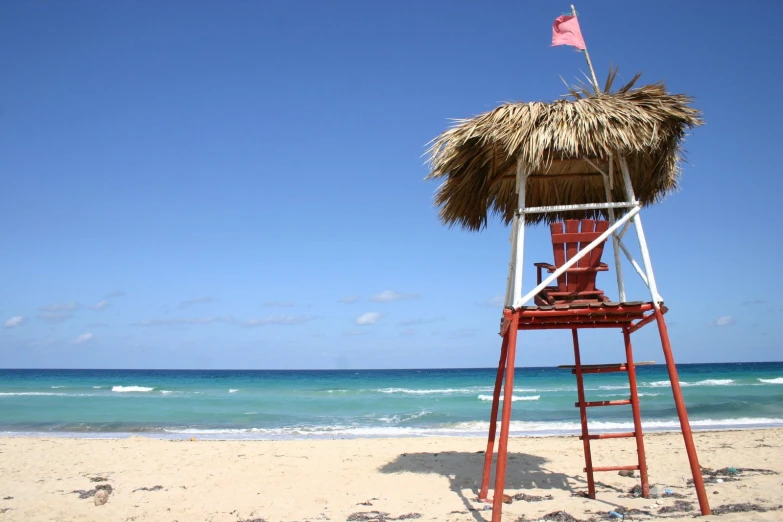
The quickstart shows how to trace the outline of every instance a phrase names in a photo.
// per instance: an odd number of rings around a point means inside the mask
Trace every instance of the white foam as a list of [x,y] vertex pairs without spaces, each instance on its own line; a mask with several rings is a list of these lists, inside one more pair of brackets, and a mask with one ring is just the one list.
[[396,415],[380,417],[379,416],[378,420],[388,423],[399,423],[408,421],[423,417],[432,413],[433,412],[427,411],[423,411],[418,413],[410,415],[402,415],[404,416]]
[[682,386],[717,386],[732,385],[735,381],[731,379],[708,379],[692,383],[682,382],[681,383]]
[[638,393],[639,398],[640,397],[645,396],[658,396],[661,394],[657,393]]
[[399,393],[406,394],[443,394],[466,393],[474,393],[478,391],[492,391],[492,387],[472,387],[470,388],[464,388],[432,389],[419,389],[397,388],[385,388],[372,390],[380,393],[391,394]]
[[[695,382],[690,382],[680,381],[680,386],[684,387],[695,386],[723,386],[735,384],[735,381],[731,379],[709,379]],[[641,386],[650,387],[671,387],[671,381],[666,380],[664,381],[656,381],[644,384]]]
[[599,386],[599,389],[604,390],[621,390],[628,389],[631,387],[630,386],[626,384],[627,385],[607,385]]
[[[213,429],[187,428],[167,428],[162,431],[167,433],[192,434],[211,436],[228,436],[228,438],[305,437],[331,437],[338,436],[361,437],[452,436],[485,436],[489,422],[471,421],[436,427],[368,426],[350,426],[340,425],[316,427],[312,426],[299,426],[279,428]],[[535,436],[574,434],[581,432],[581,425],[577,422],[543,422],[511,421],[509,433],[513,436]],[[698,429],[719,429],[777,425],[783,425],[783,418],[739,418],[737,419],[712,419],[692,420],[691,425]],[[633,422],[597,422],[590,422],[590,430],[595,432],[633,429]],[[654,421],[643,421],[643,427],[648,430],[657,431],[678,430],[680,425],[677,419]]]
[[113,386],[111,390],[113,392],[127,393],[128,392],[149,392],[154,390],[154,387],[132,386]]
[[[514,395],[512,398],[512,402],[521,401],[536,401],[540,399],[540,395],[530,396],[518,396]],[[494,396],[489,395],[479,395],[477,399],[484,401],[492,401]],[[500,396],[500,401],[504,400],[502,393]]]
[[779,378],[767,379],[763,379],[759,378],[758,381],[768,384],[783,384],[783,377],[777,377]]
[[93,389],[99,389],[103,388],[103,386],[93,386]]
[[229,389],[229,393],[235,393],[239,390],[237,389]]
[[56,389],[65,388],[65,386],[51,386],[51,389]]
[[161,390],[161,394],[169,394],[173,393],[173,391],[167,390]]

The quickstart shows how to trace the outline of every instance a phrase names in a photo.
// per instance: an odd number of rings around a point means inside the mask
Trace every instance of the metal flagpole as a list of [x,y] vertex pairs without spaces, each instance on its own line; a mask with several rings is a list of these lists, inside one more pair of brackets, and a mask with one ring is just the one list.
[[[585,43],[585,47],[584,52],[588,66],[590,70],[592,77],[594,85],[595,90],[597,94],[601,92],[595,72],[591,61],[589,53],[587,49],[586,42]],[[577,18],[576,10],[573,4],[571,5],[572,15]],[[584,35],[582,35],[583,39],[584,41]]]

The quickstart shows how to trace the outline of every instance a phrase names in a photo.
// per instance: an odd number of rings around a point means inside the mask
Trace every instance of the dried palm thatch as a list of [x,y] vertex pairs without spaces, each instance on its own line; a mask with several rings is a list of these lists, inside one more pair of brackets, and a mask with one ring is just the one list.
[[[605,169],[610,155],[624,155],[628,162],[635,194],[644,205],[655,203],[677,188],[682,151],[681,144],[687,129],[702,124],[699,111],[689,106],[693,98],[680,94],[668,94],[662,82],[632,89],[639,76],[615,92],[609,92],[617,69],[610,73],[603,94],[583,86],[569,87],[570,98],[553,102],[508,103],[471,119],[457,120],[455,125],[431,142],[429,151],[431,170],[426,179],[445,178],[434,198],[443,222],[450,226],[457,225],[470,230],[479,230],[486,226],[489,215],[496,214],[509,224],[517,208],[515,176],[518,158],[528,175],[525,206],[530,207],[603,202],[607,200],[602,175],[586,158]],[[551,214],[531,214],[526,216],[527,223],[605,216],[605,210]],[[612,201],[626,201],[619,165],[615,162]]]

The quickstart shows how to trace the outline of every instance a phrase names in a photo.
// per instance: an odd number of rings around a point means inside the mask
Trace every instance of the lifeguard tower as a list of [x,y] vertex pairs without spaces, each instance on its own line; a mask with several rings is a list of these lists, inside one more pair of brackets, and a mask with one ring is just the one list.
[[[503,339],[491,410],[487,449],[479,498],[487,501],[501,390],[504,394],[493,496],[493,522],[500,522],[519,331],[555,329],[571,331],[575,358],[572,372],[576,375],[589,497],[595,498],[594,471],[639,470],[644,498],[650,495],[631,338],[634,331],[656,323],[702,515],[710,511],[664,317],[667,309],[658,291],[640,214],[642,208],[660,201],[677,186],[682,141],[687,129],[700,125],[700,112],[690,106],[690,96],[669,94],[662,83],[634,88],[639,76],[618,90],[610,92],[617,70],[611,72],[604,88],[580,86],[570,88],[571,98],[552,102],[509,103],[470,119],[460,121],[432,142],[430,179],[444,179],[435,196],[443,222],[470,230],[482,230],[493,213],[511,226],[511,256],[500,334]],[[577,331],[587,328],[612,328],[621,330],[625,361],[615,364],[582,366]],[[536,287],[523,290],[524,253],[526,226],[549,223],[553,247],[553,263],[535,263],[538,274]],[[628,372],[630,398],[619,401],[588,401],[584,394],[583,375],[617,371]],[[593,466],[590,441],[622,437],[635,438],[639,460],[634,464]],[[594,434],[588,432],[587,409],[631,404],[634,432]],[[612,299],[597,288],[596,275],[610,268],[600,258],[607,239],[611,241],[618,298]],[[627,295],[621,257],[626,257],[649,291],[642,301]],[[628,232],[637,237],[641,261],[637,261],[626,245]]]

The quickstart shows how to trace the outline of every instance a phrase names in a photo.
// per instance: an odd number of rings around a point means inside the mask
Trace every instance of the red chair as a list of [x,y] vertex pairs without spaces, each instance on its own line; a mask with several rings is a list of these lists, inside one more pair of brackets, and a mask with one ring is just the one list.
[[[598,303],[609,301],[602,290],[596,288],[596,276],[598,271],[608,271],[608,266],[600,261],[605,243],[604,241],[583,257],[573,266],[557,278],[557,286],[546,286],[535,298],[535,303],[540,306],[549,306],[561,304]],[[542,269],[546,269],[549,273],[553,273],[609,228],[609,222],[601,220],[582,219],[550,224],[553,245],[555,265],[547,263],[536,263],[538,284],[542,283]]]

